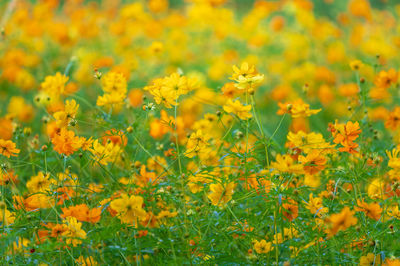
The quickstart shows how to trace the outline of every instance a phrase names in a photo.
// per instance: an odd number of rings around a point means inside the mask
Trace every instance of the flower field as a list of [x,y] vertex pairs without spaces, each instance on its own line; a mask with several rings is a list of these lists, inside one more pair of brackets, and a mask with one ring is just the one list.
[[0,4],[0,265],[387,265],[400,265],[400,3],[388,0],[122,0],[2,0]]

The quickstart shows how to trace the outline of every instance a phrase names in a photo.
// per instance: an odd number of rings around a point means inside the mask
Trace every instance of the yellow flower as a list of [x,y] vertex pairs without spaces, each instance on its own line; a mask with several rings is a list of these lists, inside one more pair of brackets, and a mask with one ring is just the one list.
[[209,137],[210,139],[209,135],[203,133],[202,130],[196,130],[198,131],[192,133],[190,136],[186,145],[186,150],[187,148],[185,155],[190,158],[191,158],[204,152],[209,150],[208,149],[209,143],[208,144]]
[[257,85],[261,84],[264,79],[264,75],[261,75],[260,74],[250,77],[239,76],[238,81],[237,79],[237,84],[235,84],[235,87],[242,90],[249,89],[254,89]]
[[84,266],[97,266],[98,264],[96,260],[91,256],[86,257],[86,258],[81,255],[81,257],[80,255],[78,259],[76,259],[76,261],[77,265]]
[[78,244],[82,243],[81,239],[86,239],[86,232],[80,227],[82,227],[82,223],[78,222],[76,218],[71,216],[68,216],[64,222],[67,226],[67,230],[62,234],[67,238],[66,241],[67,244],[72,244],[75,248]]
[[10,224],[14,223],[15,219],[15,214],[6,209],[8,208],[7,207],[5,203],[1,201],[0,204],[0,225],[5,224],[3,225],[7,226]]
[[49,95],[51,98],[58,99],[60,95],[63,95],[65,91],[65,85],[69,78],[61,73],[57,72],[54,76],[46,76],[45,80],[41,84],[41,90]]
[[149,50],[150,50],[152,54],[157,54],[161,53],[164,49],[164,44],[161,42],[159,42],[155,41],[157,42],[152,42],[151,46],[150,44]]
[[282,173],[286,173],[301,174],[304,172],[303,167],[301,164],[296,164],[292,158],[288,155],[282,155],[278,154],[275,158],[276,162],[272,162],[270,167],[276,172]]
[[173,91],[177,98],[181,95],[187,94],[190,90],[190,88],[188,85],[188,81],[186,77],[182,76],[181,77],[178,73],[174,73],[169,76],[164,78],[163,86],[167,87],[168,88],[172,91]]
[[24,251],[24,253],[28,253],[27,247],[28,249],[30,242],[31,241],[25,238],[18,237],[17,240],[18,241],[13,242],[13,247],[14,253],[18,253]]
[[290,114],[292,118],[307,117],[311,116],[311,115],[319,113],[322,109],[311,110],[309,104],[304,103],[302,99],[298,99],[294,101],[287,103],[278,103],[278,104],[280,108],[277,113],[278,115],[282,115],[286,113]]
[[246,90],[244,89],[251,90],[252,90],[264,80],[264,75],[258,74],[256,70],[255,69],[254,65],[248,66],[250,65],[246,62],[245,62],[241,65],[240,69],[235,65],[234,64],[233,69],[234,73],[230,79],[236,81],[235,87],[239,89]]
[[[388,166],[391,168],[392,168],[389,172],[389,177],[393,180],[397,180],[400,173],[400,155],[399,157],[400,150],[396,148],[391,151],[386,151],[386,153],[389,158]],[[380,194],[379,195],[383,194],[383,184],[378,188],[382,188],[378,191],[375,191]]]
[[263,239],[264,240],[259,241],[255,240],[254,247],[255,251],[259,254],[263,254],[268,253],[274,249],[271,242],[267,242],[267,241]]
[[72,119],[75,119],[75,117],[79,107],[79,103],[78,105],[75,100],[70,100],[72,101],[67,100],[65,106],[64,111],[59,111],[57,112],[53,115],[56,120],[56,125],[61,128],[63,127],[67,127]]
[[177,101],[180,96],[186,94],[193,89],[197,87],[197,83],[195,79],[189,78],[182,76],[177,73],[174,73],[164,78],[158,78],[153,80],[151,84],[145,87],[144,90],[149,91],[150,94],[152,94],[157,104],[163,104],[166,108],[170,108],[178,104]]
[[43,175],[45,174],[42,172],[40,172],[36,175],[38,176],[33,176],[27,183],[26,185],[30,193],[34,193],[41,192],[50,191],[51,188],[49,187],[53,184],[55,184],[55,180],[51,179],[50,178],[50,174]]
[[143,89],[149,91],[150,94],[152,94],[157,104],[163,104],[166,108],[170,108],[175,105],[177,104],[178,93],[171,88],[167,86],[164,86],[164,79],[161,78],[153,80],[152,85],[148,86],[147,86]]
[[397,205],[393,205],[395,206],[390,206],[387,211],[387,215],[396,219],[400,220],[400,215],[399,206]]
[[372,199],[383,198],[384,192],[384,188],[385,184],[383,180],[379,178],[375,178],[368,186],[368,190],[367,188],[368,196]]
[[351,69],[353,70],[357,70],[357,71],[361,69],[364,65],[362,62],[363,61],[358,60],[354,60],[349,63],[351,64],[349,64]]
[[228,113],[232,113],[238,116],[240,119],[245,120],[252,117],[252,114],[250,113],[251,107],[251,105],[242,105],[239,100],[237,100],[234,102],[230,99],[229,98],[227,102],[223,107],[224,111],[225,111]]
[[27,122],[31,120],[33,118],[34,112],[32,105],[26,103],[25,99],[19,96],[15,96],[10,99],[10,102],[7,108],[8,113],[11,117],[19,119],[22,122]]
[[211,201],[212,204],[216,206],[223,206],[232,199],[232,196],[234,192],[234,187],[235,189],[236,185],[234,182],[230,182],[224,186],[218,183],[219,184],[212,184],[210,185],[210,189],[211,193],[209,193],[208,197]]
[[334,146],[326,142],[323,137],[322,134],[318,133],[310,132],[312,133],[306,133],[300,130],[301,131],[299,131],[295,133],[293,132],[289,132],[287,136],[288,143],[287,144],[290,148],[301,149],[304,153],[309,154],[312,150],[317,149],[322,152],[323,151],[330,152]]
[[94,147],[87,149],[93,154],[92,159],[99,163],[103,165],[107,165],[108,163],[117,161],[119,157],[120,153],[120,146],[115,144],[111,142],[107,142],[104,146],[97,140],[95,140],[92,146]]
[[366,255],[361,257],[360,260],[360,264],[358,265],[362,266],[379,265],[381,265],[382,261],[381,260],[380,254],[369,253]]
[[110,207],[117,212],[117,216],[123,223],[132,224],[132,223],[137,224],[138,220],[142,220],[146,218],[146,211],[142,208],[143,202],[143,198],[139,196],[133,196],[135,195],[129,196],[124,194],[119,198],[114,200],[110,203]]
[[127,82],[125,77],[122,73],[116,72],[109,72],[102,77],[102,88],[105,93],[103,96],[98,96],[96,104],[98,106],[104,106],[108,112],[109,111],[112,110],[113,113],[117,113],[123,108],[124,101],[127,96]]
[[241,75],[243,77],[253,76],[257,73],[254,65],[248,66],[250,65],[246,62],[243,62],[240,67],[240,69],[235,65],[232,67],[234,72],[230,78],[232,80],[234,80],[237,81]]
[[211,173],[202,171],[194,175],[189,178],[188,186],[189,188],[192,193],[197,193],[203,190],[205,184],[211,183],[213,178],[214,174],[218,174],[216,171]]
[[103,106],[105,107],[107,111],[113,111],[113,113],[117,113],[122,109],[126,96],[125,94],[115,93],[107,94],[109,93],[102,95],[97,98],[96,106]]
[[314,198],[312,193],[310,193],[309,196],[309,201],[310,202],[306,203],[306,208],[314,215],[322,216],[324,214],[328,212],[328,208],[324,207],[323,206],[322,202],[322,198],[318,197]]
[[116,72],[109,72],[101,78],[101,82],[103,91],[109,94],[118,94],[123,95],[127,93],[127,83],[126,79],[122,73]]

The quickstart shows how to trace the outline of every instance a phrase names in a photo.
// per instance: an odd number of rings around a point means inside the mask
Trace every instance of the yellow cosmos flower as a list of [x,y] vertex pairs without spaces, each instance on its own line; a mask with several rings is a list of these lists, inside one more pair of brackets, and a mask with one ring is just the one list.
[[256,240],[254,243],[254,250],[259,254],[264,254],[268,253],[274,249],[271,242],[267,242],[267,241],[263,239],[264,240],[258,241]]
[[229,98],[227,102],[223,107],[224,111],[225,111],[228,113],[232,113],[238,116],[240,119],[245,120],[246,120],[252,117],[252,114],[250,113],[251,107],[251,105],[242,105],[239,100],[237,100],[234,102],[230,99]]
[[137,224],[138,220],[142,220],[146,218],[146,211],[142,208],[143,202],[143,198],[139,196],[133,196],[135,195],[129,196],[124,194],[119,198],[114,200],[110,203],[110,207],[117,212],[117,216],[123,223],[132,224]]
[[64,94],[65,92],[65,85],[69,78],[63,74],[62,74],[58,72],[53,76],[47,76],[44,81],[44,82],[41,83],[41,87],[42,91],[46,93],[52,98],[58,99],[59,96]]
[[79,103],[78,105],[75,100],[70,100],[72,101],[67,100],[63,111],[59,111],[55,113],[53,115],[56,120],[56,125],[61,128],[63,127],[67,127],[72,119],[75,119],[75,117],[79,107]]
[[51,179],[50,178],[50,174],[46,174],[46,176],[43,172],[39,172],[36,176],[34,176],[28,181],[26,185],[30,193],[34,193],[41,192],[50,191],[51,188],[49,187],[53,184],[55,184],[55,180]]
[[63,223],[67,225],[67,229],[63,234],[63,236],[67,238],[66,241],[67,244],[71,244],[75,247],[79,244],[83,243],[81,239],[86,239],[86,232],[80,227],[82,227],[82,223],[78,222],[76,218],[71,216],[68,216],[65,222]]
[[212,204],[216,206],[223,206],[232,199],[232,196],[234,192],[234,187],[235,189],[236,185],[234,182],[230,182],[224,186],[220,184],[214,184],[210,185],[210,189],[211,193],[207,196],[211,201]]
[[108,73],[104,75],[101,79],[102,88],[104,92],[111,94],[126,94],[127,92],[127,82],[125,77],[122,73],[116,72],[108,72]]

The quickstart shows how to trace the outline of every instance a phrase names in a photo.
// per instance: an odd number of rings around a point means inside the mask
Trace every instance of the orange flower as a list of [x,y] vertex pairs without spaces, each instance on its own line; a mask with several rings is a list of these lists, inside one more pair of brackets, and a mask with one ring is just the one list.
[[363,212],[370,218],[378,221],[381,217],[382,211],[382,209],[378,203],[373,203],[367,204],[369,203],[364,202],[364,200],[360,201],[361,200],[357,200],[357,205],[355,208],[356,211]]
[[13,132],[13,125],[11,120],[9,119],[4,118],[0,118],[0,139],[8,140],[12,138]]
[[16,149],[16,144],[10,140],[8,140],[0,139],[0,154],[1,154],[9,158],[11,157],[9,156],[17,156],[17,154],[21,151],[18,149]]
[[305,157],[301,155],[300,157],[299,155],[299,161],[303,164],[303,168],[305,172],[311,175],[318,173],[326,167],[326,159],[321,152],[322,151],[314,150]]
[[35,211],[39,209],[44,209],[49,208],[54,205],[54,199],[51,197],[44,194],[42,194],[36,193],[38,194],[33,194],[26,198],[21,197],[23,196],[13,196],[15,203],[14,205],[15,209],[24,209],[27,211]]
[[57,192],[59,201],[57,203],[58,205],[62,205],[66,199],[67,200],[68,200],[75,196],[76,193],[75,190],[69,187],[59,187],[58,189],[57,187]]
[[384,265],[385,266],[400,266],[400,258],[390,258],[392,259],[387,258],[386,260],[385,258]]
[[400,107],[395,107],[393,111],[389,113],[389,117],[388,115],[386,122],[385,120],[385,127],[388,129],[392,130],[396,130],[400,125]]
[[0,172],[0,185],[4,186],[5,185],[9,184],[9,183],[13,184],[17,184],[19,182],[18,177],[18,175],[15,175],[13,170],[9,170],[11,171],[4,172]]
[[170,131],[169,120],[170,122],[170,120],[166,111],[162,109],[160,113],[161,117],[160,119],[154,119],[150,124],[150,133],[149,133],[153,138],[157,139],[161,138]]
[[54,150],[61,154],[68,156],[72,154],[76,151],[82,146],[81,139],[77,136],[75,136],[75,133],[64,128],[62,128],[59,134],[55,134],[52,139],[52,142],[54,146]]
[[148,232],[148,230],[139,230],[138,233],[133,237],[138,238],[140,238],[146,236],[147,236]]
[[240,90],[235,87],[235,83],[231,82],[227,82],[221,89],[221,90],[224,96],[228,98],[232,98],[238,94],[242,93],[241,92]]
[[389,88],[391,85],[396,83],[398,79],[398,74],[394,69],[390,69],[387,71],[380,71],[378,75],[376,77],[374,83],[378,88]]
[[52,122],[47,123],[46,130],[46,134],[51,138],[52,138],[56,135],[60,133],[61,129],[61,128],[57,126],[57,122],[56,121],[52,121]]
[[349,3],[348,8],[351,14],[357,17],[362,17],[368,20],[370,20],[372,19],[372,15],[371,8],[368,0],[351,0]]
[[298,203],[291,199],[288,199],[287,202],[282,204],[282,209],[283,207],[282,214],[290,221],[291,221],[298,217]]
[[133,89],[135,90],[131,90],[128,95],[128,99],[131,106],[135,107],[139,107],[142,104],[143,100],[143,94],[142,90],[138,89]]
[[334,125],[330,124],[329,126],[331,131],[334,138],[334,143],[340,144],[345,147],[343,147],[339,148],[339,151],[353,153],[358,153],[355,149],[359,146],[357,145],[359,144],[352,142],[358,138],[361,131],[360,127],[358,122],[352,123],[354,122],[348,121],[346,125],[344,124],[338,124],[336,120]]
[[103,141],[103,144],[104,146],[109,139],[113,144],[116,144],[126,146],[127,142],[127,138],[125,134],[121,131],[119,131],[115,129],[111,129],[106,131],[104,136],[102,137]]
[[63,233],[67,231],[68,228],[67,227],[65,224],[57,224],[52,227],[51,237],[58,238],[60,235],[61,237]]
[[358,220],[357,218],[353,216],[355,211],[351,211],[347,206],[343,208],[341,212],[337,214],[332,214],[328,219],[327,217],[327,222],[331,224],[331,226],[327,231],[328,235],[332,236],[333,235],[337,234],[340,230],[345,230],[351,226],[357,224]]
[[89,207],[85,204],[79,204],[81,205],[71,206],[68,208],[62,208],[63,214],[60,216],[63,218],[70,217],[70,216],[74,217],[79,221],[83,221],[87,222],[96,223],[100,220],[101,216],[101,208],[97,208],[89,209]]

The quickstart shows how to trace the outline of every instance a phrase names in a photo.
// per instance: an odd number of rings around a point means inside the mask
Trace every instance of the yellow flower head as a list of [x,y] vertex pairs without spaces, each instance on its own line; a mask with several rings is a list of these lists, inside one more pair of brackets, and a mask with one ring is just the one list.
[[254,65],[248,66],[250,65],[246,62],[245,62],[241,65],[240,69],[235,65],[233,66],[233,70],[234,72],[230,78],[232,80],[236,81],[236,85],[235,83],[236,88],[243,90],[247,89],[248,90],[252,90],[261,83],[264,79],[264,75],[257,73],[257,72]]
[[82,227],[82,223],[78,222],[76,218],[69,215],[63,223],[67,225],[67,229],[62,235],[67,238],[66,241],[67,244],[72,244],[75,248],[78,244],[82,244],[82,239],[86,239],[86,232],[80,227]]
[[39,172],[36,176],[34,176],[28,181],[26,185],[30,193],[34,193],[41,192],[50,191],[51,189],[50,185],[55,184],[55,180],[51,179],[50,178],[50,174],[46,174],[46,176],[43,172]]
[[363,61],[358,60],[354,60],[349,63],[351,64],[349,64],[351,69],[353,70],[357,70],[357,71],[361,69],[364,65],[362,62]]
[[79,103],[78,105],[75,100],[70,100],[72,101],[67,100],[63,111],[59,111],[55,113],[53,115],[56,120],[56,124],[59,128],[66,127],[67,127],[72,119],[75,119],[75,117],[79,107]]
[[223,107],[224,111],[225,111],[228,113],[232,113],[238,116],[240,119],[245,120],[246,120],[252,117],[252,114],[250,113],[251,107],[251,105],[242,105],[239,100],[237,100],[234,102],[230,99],[229,98],[227,102]]
[[234,192],[234,187],[235,189],[236,185],[234,182],[231,182],[225,185],[225,186],[219,183],[217,184],[211,184],[210,187],[210,191],[211,191],[208,196],[208,197],[211,201],[212,204],[216,206],[223,206],[232,199],[232,196]]
[[51,97],[58,99],[60,95],[64,95],[65,93],[65,85],[69,78],[61,73],[57,72],[54,76],[47,76],[44,81],[44,82],[41,83],[41,90],[46,93]]
[[132,224],[137,224],[138,220],[140,221],[146,218],[146,211],[142,208],[143,202],[143,198],[139,196],[133,196],[135,195],[129,196],[124,194],[119,198],[114,200],[110,203],[110,207],[117,212],[117,216],[123,223]]
[[111,94],[126,94],[127,92],[127,82],[125,77],[122,73],[116,72],[108,72],[108,73],[104,75],[101,79],[102,88],[104,92]]
[[255,240],[254,245],[254,250],[259,254],[263,254],[268,253],[274,249],[274,248],[271,242],[267,242],[267,241],[263,239],[260,241]]

